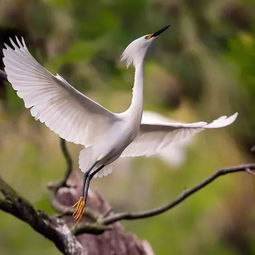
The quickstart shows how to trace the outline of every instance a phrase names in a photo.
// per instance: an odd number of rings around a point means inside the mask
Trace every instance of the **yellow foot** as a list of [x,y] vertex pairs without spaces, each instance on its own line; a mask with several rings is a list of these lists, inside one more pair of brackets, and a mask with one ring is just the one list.
[[75,220],[76,224],[78,224],[81,220],[83,216],[85,209],[85,201],[83,196],[81,196],[77,202],[73,205],[74,209],[73,216]]

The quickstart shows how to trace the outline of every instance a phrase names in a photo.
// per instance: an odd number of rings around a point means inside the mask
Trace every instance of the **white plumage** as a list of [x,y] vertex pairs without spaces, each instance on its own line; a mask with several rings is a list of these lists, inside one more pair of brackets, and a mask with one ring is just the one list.
[[[229,117],[223,116],[215,120],[210,123],[204,122],[188,123],[184,123],[172,122],[168,120],[158,119],[152,119],[147,116],[143,116],[141,124],[140,129],[136,137],[130,145],[128,145],[121,155],[121,157],[151,156],[159,153],[166,150],[174,144],[183,142],[199,132],[203,131],[205,129],[211,129],[223,127],[227,126],[234,122],[238,114],[236,113]],[[168,153],[171,153],[170,149]]]
[[[38,119],[65,140],[86,146],[91,146],[120,118],[120,114],[114,114],[81,93],[69,84],[64,78],[59,75],[53,75],[36,61],[29,52],[23,39],[22,43],[16,38],[18,46],[11,40],[14,50],[7,45],[3,51],[5,68],[9,81],[17,92],[18,96],[24,100],[25,107],[30,109],[32,116],[36,119]],[[205,129],[223,127],[229,125],[236,119],[237,113],[229,117],[223,116],[208,124],[207,122],[188,123],[179,123],[161,119],[149,118],[145,115],[142,119],[139,132],[131,144],[128,145],[121,155],[121,157],[150,156],[158,153],[172,144],[180,142]],[[80,157],[80,162],[85,161],[81,166],[83,171],[86,171],[93,162],[87,164],[85,163],[93,160],[86,159],[86,155],[82,158],[83,153],[85,154],[85,148]],[[125,56],[133,45],[129,45],[122,55],[122,59],[127,61],[131,64],[130,57]],[[101,172],[107,173],[111,170]],[[92,155],[91,151],[87,156]],[[137,43],[138,38],[133,44]]]
[[3,49],[5,69],[9,81],[17,92],[18,96],[24,100],[25,107],[30,109],[31,113],[34,118],[39,120],[47,126],[61,137],[68,141],[88,146],[92,144],[99,135],[104,133],[107,128],[111,125],[112,121],[116,118],[115,115],[82,94],[74,88],[58,74],[54,76],[36,61],[29,52],[25,44],[24,40],[22,40],[23,44],[16,38],[18,46],[11,40],[14,50],[5,44],[6,49]]
[[[6,49],[3,49],[3,60],[8,80],[17,92],[18,96],[24,100],[25,107],[30,109],[32,116],[40,121],[65,140],[86,146],[81,152],[79,158],[79,165],[82,171],[86,173],[84,183],[84,200],[86,201],[88,186],[91,178],[98,172],[98,176],[104,176],[111,172],[111,163],[120,157],[150,156],[166,150],[172,144],[182,141],[204,129],[224,127],[233,123],[237,116],[237,113],[229,117],[223,116],[210,123],[200,122],[187,124],[181,123],[174,123],[167,120],[149,120],[145,118],[142,119],[143,105],[143,64],[145,55],[148,48],[157,36],[168,28],[167,26],[152,34],[141,37],[132,42],[122,54],[122,59],[128,66],[132,64],[135,68],[135,74],[132,101],[129,108],[124,113],[112,113],[78,91],[67,82],[64,78],[59,75],[53,75],[36,61],[29,52],[25,44],[24,40],[20,41],[16,37],[16,43],[11,40],[12,47],[5,45]],[[76,220],[80,220],[80,215],[76,216]]]

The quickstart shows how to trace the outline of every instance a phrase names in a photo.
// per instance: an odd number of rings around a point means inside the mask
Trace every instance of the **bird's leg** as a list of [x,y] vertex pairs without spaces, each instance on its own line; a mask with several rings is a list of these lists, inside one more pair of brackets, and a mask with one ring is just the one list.
[[[79,199],[73,206],[74,209],[73,216],[76,222],[76,224],[79,223],[84,213],[86,202],[86,198],[84,196],[84,192],[83,193],[83,197],[82,195]],[[88,177],[90,173],[96,165],[99,162],[95,162],[89,170],[85,172],[84,176],[83,185],[83,190],[85,190],[86,184],[88,180]]]
[[101,170],[104,166],[103,164],[102,166],[101,166],[94,171],[92,172],[91,170],[88,174],[88,175],[85,180],[84,184],[83,195],[85,203],[86,203],[88,194],[88,190],[89,188],[90,182],[94,175]]
[[84,213],[87,199],[89,186],[91,180],[95,174],[101,170],[104,166],[105,165],[102,165],[94,171],[92,172],[94,166],[88,171],[86,172],[84,176],[83,189],[83,197],[82,195],[78,201],[77,201],[73,207],[75,208],[73,215],[76,222],[76,224],[80,222]]
[[[85,197],[83,196],[81,196],[77,202],[73,205],[74,209],[73,216],[75,220],[76,224],[79,223],[82,218],[83,215],[85,210]],[[83,187],[83,191],[85,186],[85,185],[87,182],[87,178],[88,180],[89,172],[92,170],[88,171],[84,174]]]

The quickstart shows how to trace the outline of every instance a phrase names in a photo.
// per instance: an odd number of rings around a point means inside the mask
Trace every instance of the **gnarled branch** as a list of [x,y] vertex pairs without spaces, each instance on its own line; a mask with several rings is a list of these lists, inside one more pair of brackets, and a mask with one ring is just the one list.
[[64,221],[55,217],[49,216],[43,212],[35,210],[33,206],[26,200],[22,197],[15,191],[0,177],[0,194],[2,197],[0,200],[0,209],[13,215],[25,222],[29,224],[32,228],[53,242],[59,250],[68,255],[83,255],[87,254],[84,249],[72,233],[69,228]]

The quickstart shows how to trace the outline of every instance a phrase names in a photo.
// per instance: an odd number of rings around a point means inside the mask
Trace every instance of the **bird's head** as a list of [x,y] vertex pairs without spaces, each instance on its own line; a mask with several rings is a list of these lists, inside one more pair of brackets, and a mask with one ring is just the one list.
[[171,26],[169,25],[168,25],[153,33],[145,35],[137,39],[130,43],[124,51],[121,56],[121,61],[125,63],[127,63],[126,64],[128,68],[131,64],[135,67],[138,64],[142,62],[148,49],[151,44],[155,39],[159,35]]

